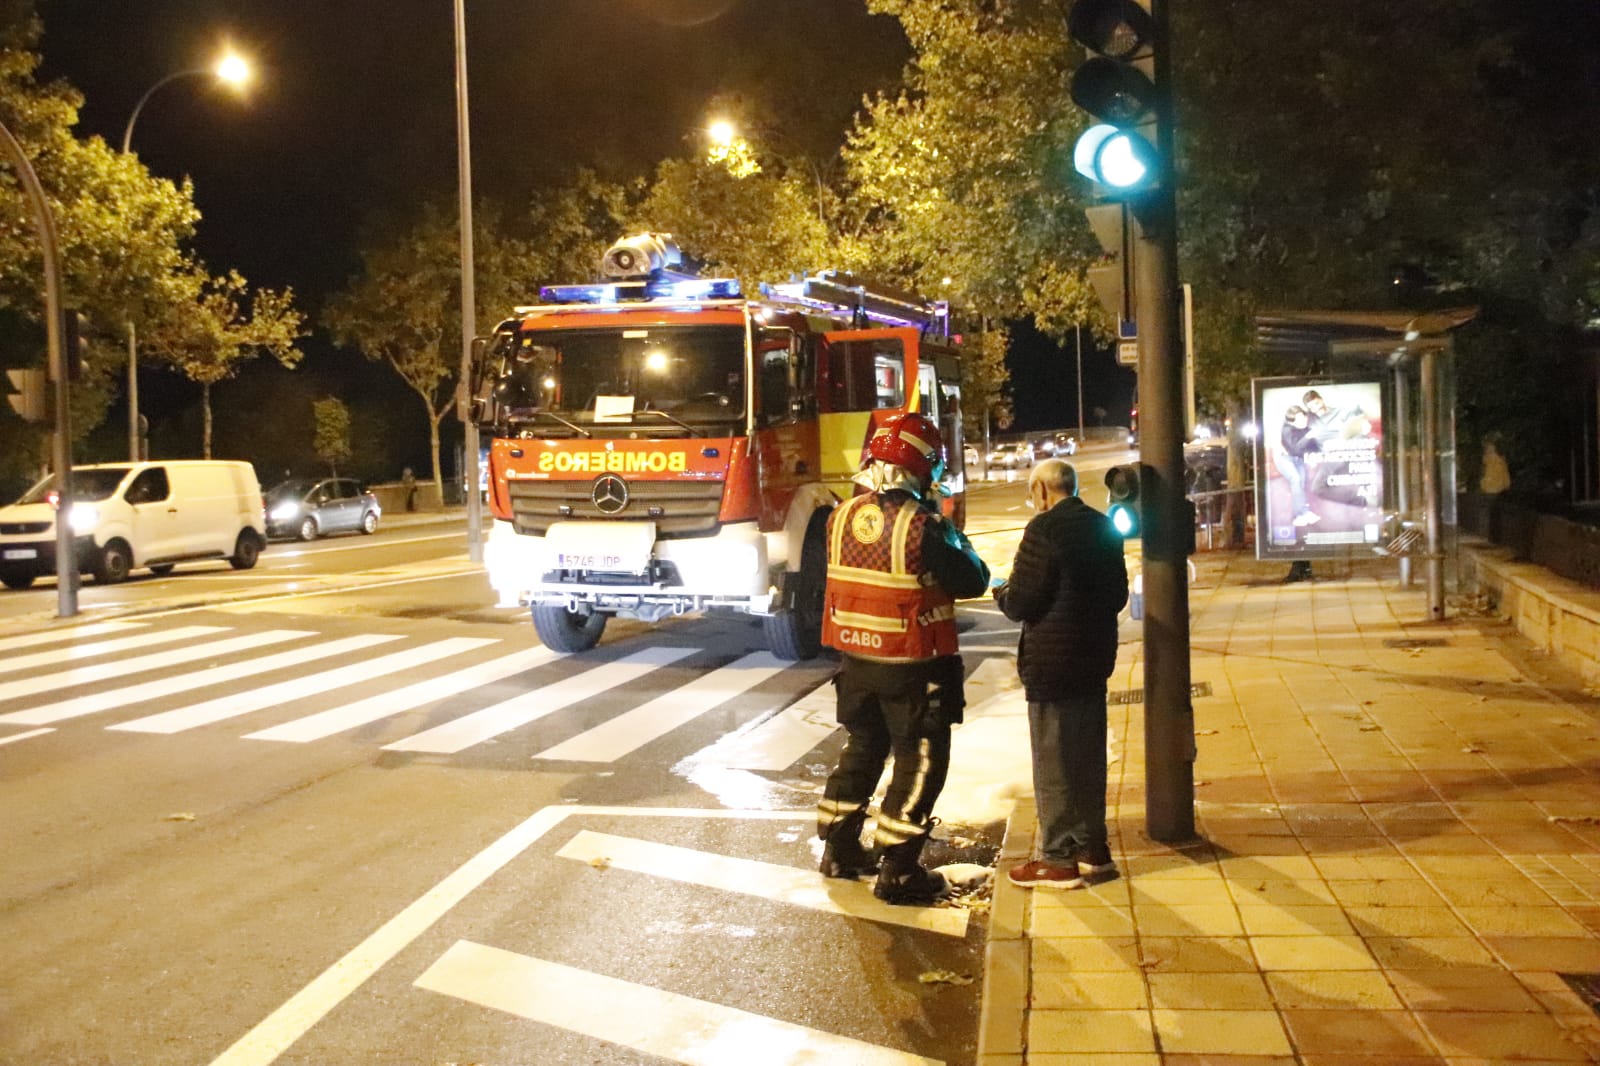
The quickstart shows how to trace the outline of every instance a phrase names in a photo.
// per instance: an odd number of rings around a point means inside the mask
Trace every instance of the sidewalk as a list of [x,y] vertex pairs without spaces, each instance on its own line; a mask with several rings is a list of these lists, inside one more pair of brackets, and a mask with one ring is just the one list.
[[[1423,590],[1399,588],[1391,566],[1317,564],[1318,581],[1283,586],[1285,564],[1203,555],[1191,594],[1193,682],[1210,688],[1193,699],[1199,756],[1195,769],[1198,842],[1174,848],[1144,835],[1142,703],[1113,703],[1109,814],[1121,878],[1069,893],[1018,889],[1003,871],[1027,857],[1036,825],[1030,796],[1016,799],[1000,861],[987,949],[979,1066],[1214,1066],[1320,1066],[1600,1062],[1600,1018],[1561,975],[1589,975],[1593,997],[1600,987],[1600,699],[1519,642],[1506,624],[1483,615],[1427,624]],[[1026,730],[1020,691],[990,694],[956,735],[956,806],[1003,802],[1026,790]],[[1111,683],[1113,700],[1143,685],[1138,624],[1123,621],[1123,658]],[[1001,751],[1010,779],[994,784]],[[971,786],[988,771],[988,794]],[[940,810],[952,822],[970,813]]]

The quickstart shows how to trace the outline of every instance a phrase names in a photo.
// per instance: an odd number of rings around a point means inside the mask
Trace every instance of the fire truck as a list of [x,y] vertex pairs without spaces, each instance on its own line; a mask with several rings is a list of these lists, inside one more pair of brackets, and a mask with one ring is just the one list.
[[947,452],[940,507],[959,524],[965,519],[959,361],[950,343],[948,306],[832,271],[760,287],[760,296],[746,297],[736,280],[696,276],[667,234],[642,234],[619,241],[604,253],[600,282],[542,287],[539,305],[521,307],[480,344],[472,409],[488,445],[488,498],[493,520],[483,556],[491,582],[504,606],[529,606],[538,637],[553,650],[576,653],[595,646],[611,616],[654,622],[690,612],[726,610],[759,616],[772,654],[792,662],[820,652],[827,515],[851,492],[866,442],[881,420],[898,411],[918,411],[938,424]]

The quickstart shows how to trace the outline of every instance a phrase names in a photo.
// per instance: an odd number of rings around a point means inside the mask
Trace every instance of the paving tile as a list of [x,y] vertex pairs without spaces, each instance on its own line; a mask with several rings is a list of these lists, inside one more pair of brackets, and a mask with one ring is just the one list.
[[1515,971],[1530,970],[1576,973],[1600,973],[1600,940],[1589,938],[1484,936],[1484,943],[1510,969]]
[[1432,1056],[1436,1049],[1418,1025],[1405,1011],[1343,1010],[1304,1010],[1286,1009],[1282,1013],[1295,1047],[1302,1055],[1329,1054],[1376,1056]]
[[1354,934],[1355,930],[1340,907],[1328,905],[1292,906],[1262,906],[1242,905],[1238,910],[1245,933],[1251,936],[1302,936],[1316,934]]
[[1154,972],[1148,975],[1150,1001],[1155,1007],[1179,1010],[1213,1009],[1222,1010],[1271,1010],[1273,1002],[1260,975],[1252,973],[1224,973]]
[[1238,1055],[1291,1055],[1293,1051],[1277,1012],[1270,1010],[1179,1010],[1159,1008],[1152,1011],[1163,1054]]
[[[1163,1066],[1162,1057],[1156,1053],[1140,1054],[1122,1054],[1092,1053],[1076,1054],[1037,1053],[1029,1055],[1025,1063],[1019,1066]],[[977,1066],[989,1066],[981,1061]]]
[[1472,937],[1368,937],[1365,941],[1372,954],[1386,970],[1431,970],[1458,965],[1492,966],[1497,960],[1487,947]]
[[1478,935],[1491,936],[1586,937],[1590,935],[1587,929],[1558,906],[1459,906],[1457,910],[1462,920]]
[[1360,937],[1319,935],[1315,936],[1279,936],[1251,938],[1250,944],[1261,970],[1349,970],[1378,969],[1378,963]]
[[1192,905],[1205,904],[1232,904],[1233,898],[1228,883],[1220,879],[1206,879],[1176,878],[1172,879],[1144,879],[1130,886],[1131,902],[1135,905],[1156,903]]
[[1472,1055],[1490,1058],[1513,1059],[1539,1058],[1559,1062],[1592,1062],[1585,1048],[1569,1038],[1566,1032],[1554,1019],[1542,1014],[1499,1012],[1426,1012],[1417,1013],[1418,1021],[1446,1055]]
[[1108,905],[1093,908],[1087,907],[1034,908],[1029,920],[1028,931],[1030,936],[1046,938],[1121,937],[1133,935],[1135,931],[1134,916],[1132,910]]
[[1295,835],[1273,834],[1245,835],[1223,834],[1212,838],[1220,856],[1227,857],[1254,855],[1282,855],[1301,856],[1306,853],[1302,843]]
[[1286,1009],[1400,1009],[1402,1005],[1384,974],[1378,971],[1348,970],[1344,971],[1283,971],[1268,973],[1265,977],[1271,994],[1277,1006]]
[[1411,1011],[1538,1011],[1541,1007],[1512,974],[1497,968],[1462,968],[1456,969],[1393,971],[1388,975],[1395,992]]
[[1332,897],[1345,907],[1446,907],[1446,901],[1431,885],[1420,879],[1389,879],[1385,880],[1331,880],[1327,883]]
[[1167,1054],[1162,1056],[1163,1066],[1298,1066],[1298,1061],[1294,1056],[1214,1054]]
[[1142,1010],[1034,1010],[1029,1015],[1028,1045],[1030,1061],[1035,1054],[1048,1052],[1097,1053],[1154,1053],[1156,1048],[1150,1012]]
[[1244,933],[1237,910],[1232,903],[1191,905],[1136,902],[1133,909],[1134,921],[1141,936],[1236,937]]
[[1321,877],[1311,858],[1306,856],[1267,855],[1263,856],[1238,856],[1220,859],[1218,865],[1229,880],[1314,880]]
[[1152,974],[1160,972],[1256,972],[1259,968],[1245,938],[1207,937],[1164,937],[1142,936],[1139,941],[1145,969]]
[[[1149,1008],[1151,1002],[1144,975],[1139,972],[1066,972],[1036,975],[1029,1007],[1033,1009],[1103,1009],[1128,1010]],[[985,999],[990,995],[985,988]]]
[[1029,895],[1032,907],[1036,910],[1077,907],[1094,908],[1109,906],[1130,906],[1130,886],[1126,879],[1118,878],[1088,885],[1082,889],[1061,891],[1017,889]]
[[1408,856],[1451,855],[1499,855],[1499,850],[1494,844],[1471,832],[1454,833],[1436,833],[1409,839],[1401,838],[1393,840],[1402,852]]
[[1036,975],[1062,972],[1139,972],[1140,942],[1134,937],[1098,938],[1075,938],[1041,938],[1030,941],[1032,969]]
[[[1441,1057],[1428,1055],[1383,1056],[1379,1057],[1363,1055],[1305,1055],[1300,1058],[1300,1066],[1457,1066],[1456,1060],[1447,1060]],[[1500,1063],[1473,1063],[1472,1066],[1501,1066]],[[1518,1066],[1528,1066],[1519,1062]]]
[[1195,861],[1185,857],[1169,855],[1130,856],[1123,865],[1125,875],[1137,881],[1143,879],[1216,879],[1222,877],[1217,864],[1207,859]]
[[1345,912],[1363,937],[1469,937],[1474,933],[1444,905],[1413,907],[1391,906],[1348,906]]
[[1423,872],[1406,858],[1399,856],[1353,856],[1335,855],[1325,856],[1313,855],[1312,860],[1320,876],[1329,880],[1350,880],[1361,879],[1384,880],[1419,879],[1424,876]]
[[1328,882],[1317,880],[1283,881],[1279,880],[1233,879],[1227,883],[1238,906],[1306,906],[1331,905],[1336,901]]
[[1402,854],[1396,845],[1379,829],[1370,834],[1334,836],[1316,835],[1303,835],[1297,839],[1307,853],[1314,857],[1329,856],[1361,856],[1402,858]]

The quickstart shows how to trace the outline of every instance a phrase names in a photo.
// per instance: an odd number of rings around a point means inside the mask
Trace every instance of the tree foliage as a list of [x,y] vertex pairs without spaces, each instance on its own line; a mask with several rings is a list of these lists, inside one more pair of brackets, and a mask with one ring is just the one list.
[[351,429],[351,416],[348,408],[339,398],[330,396],[315,400],[313,404],[314,436],[314,449],[319,459],[328,465],[333,476],[338,477],[339,464],[348,462],[352,454]]

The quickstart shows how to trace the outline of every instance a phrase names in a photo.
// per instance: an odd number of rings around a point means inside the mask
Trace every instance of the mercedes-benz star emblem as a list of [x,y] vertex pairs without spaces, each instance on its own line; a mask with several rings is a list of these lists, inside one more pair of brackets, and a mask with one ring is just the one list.
[[628,487],[623,479],[615,475],[607,474],[598,478],[594,483],[592,491],[592,499],[597,509],[603,514],[612,515],[619,513],[627,506],[629,499]]

